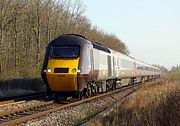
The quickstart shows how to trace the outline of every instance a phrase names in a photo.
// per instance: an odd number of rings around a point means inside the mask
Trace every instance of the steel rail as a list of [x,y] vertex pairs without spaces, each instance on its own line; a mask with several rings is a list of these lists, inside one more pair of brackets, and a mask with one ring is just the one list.
[[0,107],[5,107],[6,106],[18,104],[26,102],[24,99],[23,101],[19,101],[15,102],[14,101],[7,103],[0,104]]
[[[137,84],[133,85],[121,88],[111,92],[109,92],[95,96],[82,100],[73,102],[68,104],[63,105],[50,109],[38,112],[31,115],[28,115],[17,119],[11,120],[7,122],[1,123],[0,126],[11,126],[23,123],[24,122],[26,122],[33,119],[38,118],[47,114],[62,110],[68,108],[79,105],[80,104],[88,102],[99,98],[107,96],[112,95],[115,93],[119,93],[118,92],[126,90],[139,85],[140,84]],[[6,116],[15,114],[21,112],[26,111],[30,109],[37,108],[43,105],[45,103],[42,103],[42,105],[38,104],[40,105],[35,105],[31,107],[26,107],[16,110],[14,110],[6,112],[0,113],[0,117],[2,118]],[[47,104],[53,104],[53,101],[51,101]]]

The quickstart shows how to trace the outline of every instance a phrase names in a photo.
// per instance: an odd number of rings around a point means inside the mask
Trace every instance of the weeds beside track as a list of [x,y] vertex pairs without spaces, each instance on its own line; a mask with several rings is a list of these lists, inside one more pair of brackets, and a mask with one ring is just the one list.
[[180,83],[177,81],[173,80],[173,82],[169,79],[165,78],[161,78],[161,79],[155,82],[151,82],[144,85],[143,85],[141,89],[136,92],[127,99],[119,106],[102,118],[98,118],[94,124],[92,125],[111,125],[113,126],[118,125],[122,126],[137,125],[147,125],[162,126],[160,125],[167,126],[176,126],[180,125],[180,107],[179,109],[180,103]]

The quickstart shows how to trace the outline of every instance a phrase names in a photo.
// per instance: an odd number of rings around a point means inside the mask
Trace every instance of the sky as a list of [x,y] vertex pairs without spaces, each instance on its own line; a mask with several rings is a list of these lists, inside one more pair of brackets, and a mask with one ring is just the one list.
[[85,12],[85,16],[89,18],[92,24],[102,29],[106,32],[114,34],[126,44],[130,52],[130,55],[138,59],[151,64],[159,64],[164,66],[169,69],[174,65],[180,64],[180,0],[82,0],[86,8]]

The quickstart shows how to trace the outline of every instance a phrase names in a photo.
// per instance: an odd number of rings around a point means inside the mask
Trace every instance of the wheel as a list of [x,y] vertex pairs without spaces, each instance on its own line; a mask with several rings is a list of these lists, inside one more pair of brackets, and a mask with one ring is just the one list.
[[78,95],[79,100],[83,100],[84,99],[83,92],[84,91],[80,91],[79,90]]
[[85,93],[85,96],[88,97],[88,98],[92,96],[92,90],[90,86],[88,84],[88,88],[87,86]]
[[113,90],[116,90],[116,80],[113,80],[112,86],[113,84]]
[[108,84],[106,84],[106,92],[109,92],[110,90],[110,85]]
[[98,88],[101,88],[101,92],[99,93],[104,93],[103,87],[103,83],[99,85],[101,86]]
[[53,93],[53,99],[56,101],[58,101],[59,97],[59,95],[55,93]]
[[95,95],[97,93],[97,89],[95,88],[97,88],[95,84],[94,86],[92,83],[91,90],[92,95]]
[[98,84],[97,89],[97,93],[101,92],[100,91],[100,86]]

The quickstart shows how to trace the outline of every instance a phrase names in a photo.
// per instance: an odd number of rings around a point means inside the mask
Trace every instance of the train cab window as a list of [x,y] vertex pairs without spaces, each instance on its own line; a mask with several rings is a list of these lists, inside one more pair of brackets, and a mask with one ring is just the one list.
[[55,58],[75,58],[79,57],[80,53],[80,47],[78,46],[66,45],[68,46],[64,45],[66,46],[52,46],[51,49],[50,53],[50,57]]

